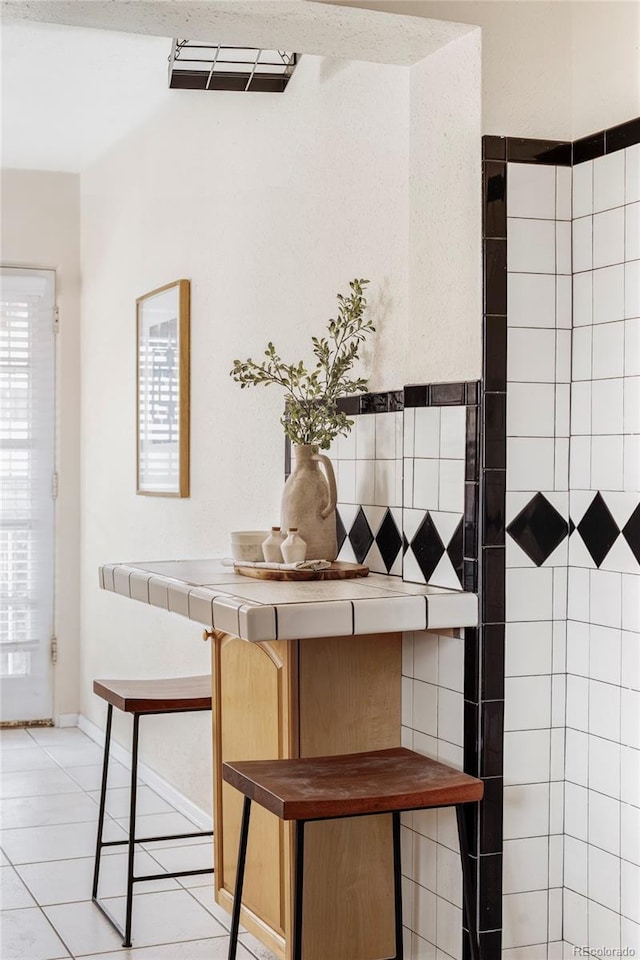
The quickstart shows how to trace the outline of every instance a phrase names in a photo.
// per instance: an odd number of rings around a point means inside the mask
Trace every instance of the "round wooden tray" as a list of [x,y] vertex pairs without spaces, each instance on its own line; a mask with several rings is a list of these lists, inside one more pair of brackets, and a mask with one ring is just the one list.
[[260,580],[283,581],[335,580],[369,576],[369,570],[367,566],[345,562],[335,561],[327,568],[318,571],[306,570],[283,570],[244,566],[238,565],[234,566],[234,570],[241,575]]

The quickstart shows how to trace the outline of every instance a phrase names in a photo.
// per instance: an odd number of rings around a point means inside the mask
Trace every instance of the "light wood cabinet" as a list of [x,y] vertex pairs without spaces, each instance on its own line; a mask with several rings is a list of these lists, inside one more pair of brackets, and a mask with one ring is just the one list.
[[[215,895],[217,902],[231,912],[242,801],[241,794],[221,781],[222,760],[331,755],[397,746],[400,741],[401,634],[389,634],[311,639],[253,644],[227,635],[214,633],[212,649],[213,686]],[[382,816],[309,824],[305,835],[304,960],[377,960],[394,954],[393,907],[393,880],[390,817]],[[284,960],[289,960],[292,892],[292,828],[254,803],[250,830],[241,923]]]

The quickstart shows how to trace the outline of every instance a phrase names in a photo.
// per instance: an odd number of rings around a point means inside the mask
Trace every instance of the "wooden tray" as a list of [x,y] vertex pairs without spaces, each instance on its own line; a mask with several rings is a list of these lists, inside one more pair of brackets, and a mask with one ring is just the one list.
[[345,562],[335,561],[327,568],[318,571],[306,570],[283,570],[241,566],[234,566],[235,572],[248,577],[260,580],[283,581],[336,580],[368,576],[370,570],[367,566]]

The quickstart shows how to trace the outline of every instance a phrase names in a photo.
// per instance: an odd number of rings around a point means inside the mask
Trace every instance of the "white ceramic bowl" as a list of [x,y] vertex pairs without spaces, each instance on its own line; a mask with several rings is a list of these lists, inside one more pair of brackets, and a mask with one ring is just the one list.
[[234,561],[263,561],[262,542],[269,536],[269,531],[236,531],[231,533],[231,551]]

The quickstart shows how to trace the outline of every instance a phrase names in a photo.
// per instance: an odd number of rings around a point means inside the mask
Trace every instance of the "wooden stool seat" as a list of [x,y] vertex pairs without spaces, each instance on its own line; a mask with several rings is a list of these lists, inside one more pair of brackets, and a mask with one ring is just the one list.
[[223,778],[244,794],[283,820],[314,820],[453,805],[480,800],[483,792],[482,781],[405,748],[394,748],[366,753],[313,758],[223,763]]
[[223,779],[244,794],[244,805],[240,831],[234,900],[228,958],[232,960],[236,958],[251,806],[254,801],[281,819],[295,823],[295,886],[293,910],[293,960],[302,960],[302,920],[305,824],[311,821],[390,813],[393,850],[395,927],[395,960],[403,959],[400,828],[400,815],[402,811],[455,806],[463,881],[463,896],[471,960],[479,960],[478,939],[473,910],[473,886],[464,812],[465,804],[476,803],[483,798],[484,781],[402,747],[356,754],[309,758],[224,762],[222,766]]
[[95,680],[93,686],[94,693],[123,712],[132,713],[147,713],[182,712],[192,710],[211,710],[211,675],[190,677],[134,680],[126,679],[104,680]]
[[[211,676],[193,676],[177,678],[96,680],[93,685],[94,693],[107,702],[107,711],[97,835],[92,892],[92,900],[123,939],[123,947],[131,947],[131,938],[134,883],[214,873],[212,868],[189,869],[136,876],[134,870],[135,848],[137,843],[171,841],[201,837],[212,837],[212,831],[196,829],[177,834],[138,837],[136,833],[138,744],[140,716],[212,710]],[[103,839],[107,791],[109,758],[113,711],[114,707],[132,715],[131,779],[129,813],[129,835],[127,839],[107,841]],[[98,894],[102,849],[127,845],[127,879],[124,926],[113,916]]]

